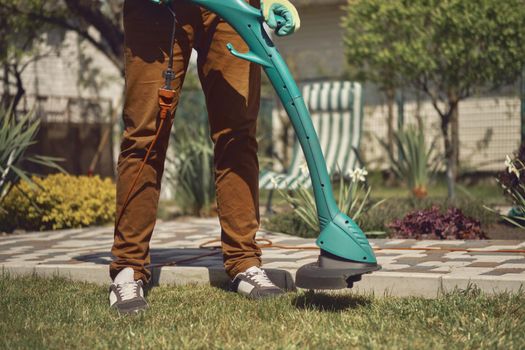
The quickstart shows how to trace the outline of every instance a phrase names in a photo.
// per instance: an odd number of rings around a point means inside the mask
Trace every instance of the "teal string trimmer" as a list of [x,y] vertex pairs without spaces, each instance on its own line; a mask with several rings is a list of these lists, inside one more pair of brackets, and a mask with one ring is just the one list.
[[[316,242],[321,252],[318,261],[301,267],[296,273],[296,285],[301,288],[310,289],[330,289],[351,288],[354,282],[359,281],[362,275],[380,269],[373,251],[364,233],[352,219],[340,211],[336,204],[324,157],[308,110],[297,86],[286,64],[263,27],[263,17],[261,11],[251,6],[243,0],[190,0],[191,2],[201,6],[217,14],[232,26],[248,45],[249,52],[238,52],[231,44],[227,45],[230,53],[239,58],[261,65],[279,97],[291,121],[305,156],[312,183],[320,225],[320,234]],[[285,21],[277,19],[279,24]]]

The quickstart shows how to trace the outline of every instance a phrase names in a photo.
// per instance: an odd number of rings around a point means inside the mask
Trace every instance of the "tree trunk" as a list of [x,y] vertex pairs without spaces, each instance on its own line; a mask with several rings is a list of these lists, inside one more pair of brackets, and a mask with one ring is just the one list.
[[458,175],[459,169],[459,154],[460,150],[459,131],[459,111],[458,104],[457,100],[454,104],[454,107],[451,112],[451,121],[450,119],[451,127],[451,137],[453,156],[452,154],[453,160],[453,165],[455,170],[456,180]]
[[[395,148],[394,125],[394,115],[395,93],[395,89],[388,89],[384,91],[387,101],[387,137],[386,142],[390,151],[395,156]],[[395,174],[390,167],[383,172],[383,177],[385,184],[389,185],[393,185],[396,179]]]
[[424,131],[424,124],[423,119],[421,115],[421,94],[419,90],[416,90],[416,94],[415,92],[416,98],[416,107],[415,116],[417,122],[418,128],[418,129]]
[[[444,140],[447,185],[448,193],[448,200],[454,200],[456,196],[455,186],[458,172],[458,159],[459,149],[458,151],[459,138],[457,126],[458,126],[458,99],[453,94],[449,94],[449,107],[447,113],[441,116],[441,129]],[[453,131],[449,131],[450,127],[452,127]]]
[[19,103],[23,97],[25,95],[26,91],[24,87],[22,78],[21,73],[16,66],[15,68],[14,66],[14,73],[16,82],[17,90],[12,103],[13,111],[14,112],[16,116],[16,109]]
[[4,109],[8,108],[10,103],[10,99],[9,74],[9,68],[7,63],[4,63],[3,68],[3,84],[2,101],[2,105]]
[[385,93],[387,100],[387,143],[391,151],[394,152],[394,113],[395,93],[395,89],[388,89]]

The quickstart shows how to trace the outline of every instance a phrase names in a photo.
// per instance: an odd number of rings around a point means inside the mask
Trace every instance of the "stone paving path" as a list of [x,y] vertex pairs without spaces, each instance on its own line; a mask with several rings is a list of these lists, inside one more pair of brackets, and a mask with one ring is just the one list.
[[[525,286],[525,253],[490,252],[496,250],[525,250],[525,241],[424,241],[377,239],[371,241],[383,270],[365,276],[352,290],[383,295],[436,297],[441,292],[474,284],[487,292],[516,291]],[[35,273],[41,275],[65,275],[77,280],[84,280],[103,284],[108,283],[108,267],[111,257],[109,252],[113,236],[111,227],[92,228],[11,235],[0,237],[0,264],[3,270],[15,274]],[[220,237],[220,230],[217,219],[186,219],[169,222],[158,222],[151,243],[151,251],[155,283],[165,284],[210,283],[216,285],[227,283],[227,277],[222,267],[222,257],[218,249],[198,248],[204,243]],[[289,250],[266,248],[263,252],[263,261],[265,268],[285,270],[288,276],[294,276],[297,269],[304,264],[315,261],[318,254],[317,250]],[[314,240],[267,232],[259,232],[257,238],[271,240],[275,245],[314,247]],[[472,249],[476,252],[454,251],[445,249]],[[414,250],[402,250],[410,247]]]

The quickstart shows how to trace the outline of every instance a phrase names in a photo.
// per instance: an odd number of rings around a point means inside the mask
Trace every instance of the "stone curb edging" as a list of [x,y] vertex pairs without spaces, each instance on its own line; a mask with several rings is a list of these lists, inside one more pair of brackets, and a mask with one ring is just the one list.
[[[407,273],[379,271],[372,274],[364,275],[361,281],[355,284],[351,291],[360,294],[373,294],[377,296],[384,296],[407,297],[414,296],[428,298],[435,298],[442,294],[453,290],[457,288],[464,289],[471,285],[475,285],[488,295],[503,292],[517,292],[525,290],[525,279],[519,279],[506,276],[476,276],[471,278],[458,276],[446,276],[424,273]],[[57,276],[69,278],[75,281],[81,281],[95,283],[101,285],[109,285],[108,265],[68,265],[36,264],[32,265],[16,263],[2,263],[0,267],[3,273],[14,275],[29,275],[33,274],[43,277],[50,277]],[[166,266],[152,269],[152,285],[174,285],[207,284],[220,287],[228,286],[229,279],[224,270],[220,268]],[[277,283],[290,283],[288,276],[295,276],[295,271],[290,271],[281,270],[285,282]]]

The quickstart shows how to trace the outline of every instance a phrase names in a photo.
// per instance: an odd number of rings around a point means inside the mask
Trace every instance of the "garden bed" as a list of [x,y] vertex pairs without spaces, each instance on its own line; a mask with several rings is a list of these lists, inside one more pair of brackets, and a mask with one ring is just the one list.
[[[363,214],[358,223],[370,238],[383,238],[395,236],[391,224],[397,220],[401,220],[410,213],[419,210],[427,209],[437,205],[443,213],[449,208],[459,208],[466,219],[477,221],[485,236],[477,238],[500,239],[512,239],[516,240],[525,239],[525,230],[511,225],[505,222],[495,213],[486,209],[483,204],[468,198],[462,198],[451,204],[447,203],[445,198],[430,198],[423,200],[416,200],[408,198],[390,198],[379,206]],[[280,232],[297,236],[312,238],[317,237],[319,232],[308,227],[293,211],[290,207],[283,203],[275,207],[276,213],[266,216],[263,220],[263,228],[271,231]],[[454,237],[458,239],[467,239],[472,237]],[[402,238],[402,235],[396,234],[396,238]],[[412,236],[406,236],[406,238],[420,238]]]

